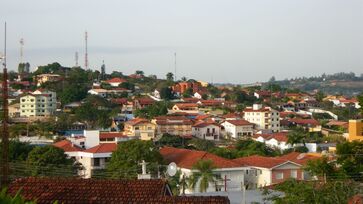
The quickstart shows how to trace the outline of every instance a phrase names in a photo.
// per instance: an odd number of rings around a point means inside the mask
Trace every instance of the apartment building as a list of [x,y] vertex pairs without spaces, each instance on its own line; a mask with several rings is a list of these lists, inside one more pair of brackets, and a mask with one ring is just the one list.
[[157,135],[161,135],[166,133],[168,134],[175,135],[179,135],[183,136],[192,134],[192,128],[193,122],[189,119],[183,116],[160,116],[150,121],[156,125],[156,131]]
[[262,130],[270,130],[273,132],[278,132],[280,131],[280,127],[279,112],[275,110],[270,107],[264,107],[260,104],[255,104],[251,107],[247,107],[244,111],[244,119],[250,122],[251,123],[255,124],[255,129]]
[[141,140],[150,140],[154,138],[155,136],[155,131],[156,127],[155,124],[151,123],[149,120],[141,118],[136,118],[132,120],[126,122],[124,128],[124,134],[131,137],[140,137]]
[[57,102],[56,99],[56,93],[51,91],[38,89],[32,93],[29,93],[25,95],[20,98],[20,116],[25,117],[46,116],[52,115],[55,113],[56,109]]

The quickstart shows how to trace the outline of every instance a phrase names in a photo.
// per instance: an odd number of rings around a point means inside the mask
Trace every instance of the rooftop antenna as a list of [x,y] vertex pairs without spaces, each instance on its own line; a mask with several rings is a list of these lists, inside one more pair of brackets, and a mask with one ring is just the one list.
[[0,58],[3,62],[3,86],[2,84],[3,92],[3,121],[2,133],[3,131],[2,140],[2,159],[1,166],[2,172],[1,181],[1,187],[5,187],[8,185],[9,181],[9,165],[8,161],[9,143],[8,121],[9,120],[8,115],[8,81],[7,83],[8,78],[7,74],[6,55],[7,30],[7,26],[5,21],[5,25],[4,46],[4,55],[0,57]]
[[78,62],[79,58],[78,52],[75,52],[75,66],[78,67],[79,66]]
[[85,35],[85,69],[88,70],[88,34],[86,30]]
[[20,63],[23,63],[23,52],[24,44],[24,40],[22,37],[19,42],[20,42]]
[[177,81],[177,55],[175,51],[174,55],[175,59],[174,66],[174,80]]

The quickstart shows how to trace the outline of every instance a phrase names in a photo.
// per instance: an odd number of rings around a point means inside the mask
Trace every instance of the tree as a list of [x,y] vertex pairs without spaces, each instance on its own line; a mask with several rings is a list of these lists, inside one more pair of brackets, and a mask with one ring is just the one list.
[[33,176],[40,175],[59,175],[59,173],[65,175],[74,174],[73,163],[75,162],[71,159],[68,159],[66,155],[62,149],[49,145],[45,146],[38,146],[31,150],[26,161],[28,167],[30,171]]
[[361,141],[354,141],[352,142],[346,142],[339,144],[337,144],[337,162],[341,167],[342,171],[351,178],[358,181],[362,181],[363,180],[362,176],[363,168],[363,142]]
[[132,83],[128,82],[124,82],[118,85],[120,86],[117,87],[123,88],[134,91],[135,89],[135,85]]
[[0,191],[0,203],[3,204],[36,204],[36,202],[34,201],[27,201],[20,195],[20,191],[16,193],[16,195],[15,196],[11,196],[7,194],[7,188],[6,190],[5,188]]
[[171,135],[166,133],[164,134],[163,134],[161,138],[157,141],[157,144],[161,146],[170,146],[179,148],[183,148],[186,141],[185,140],[185,139],[179,136]]
[[199,191],[202,192],[206,192],[209,186],[209,183],[213,183],[216,181],[217,177],[213,172],[215,168],[212,160],[199,160],[198,162],[194,164],[192,168],[194,171],[190,177],[189,180],[189,184],[190,188],[194,189],[196,188],[198,183],[199,183]]
[[215,147],[215,145],[212,141],[204,140],[196,138],[191,139],[188,143],[188,145],[193,147],[198,150],[204,151],[208,151]]
[[278,149],[273,149],[265,144],[260,142],[255,141],[251,139],[246,139],[248,140],[239,140],[236,145],[236,149],[238,150],[237,155],[237,157],[241,157],[253,155],[270,156],[275,156],[280,154],[280,150]]
[[[9,143],[9,160],[10,162],[15,161],[24,161],[26,160],[29,153],[29,152],[35,147],[25,142],[21,142],[18,140],[10,140]],[[2,147],[0,147],[0,156],[2,153]]]
[[136,70],[135,73],[137,75],[139,75],[144,76],[144,72],[140,70]]
[[329,162],[327,157],[323,157],[318,159],[308,161],[306,167],[303,169],[310,173],[310,175],[318,176],[323,177],[325,184],[327,181],[327,179],[337,179],[337,171],[335,168],[335,163],[333,162]]
[[293,147],[296,144],[303,143],[305,147],[306,136],[305,131],[304,132],[303,128],[296,128],[294,129],[288,133],[287,138],[288,136],[288,140],[287,143],[292,145]]
[[359,102],[360,107],[361,115],[363,115],[363,93],[362,93],[357,97]]
[[170,105],[171,104],[166,101],[162,102],[157,102],[150,106],[148,106],[142,109],[137,109],[134,114],[136,116],[134,117],[139,117],[144,118],[151,119],[157,116],[164,115],[165,115],[168,113],[168,109]]
[[316,97],[315,95],[317,101],[320,102],[322,102],[325,97],[325,94],[321,91],[320,90],[316,93]]
[[174,94],[171,88],[168,87],[164,87],[160,89],[160,97],[163,99],[169,100],[174,99]]
[[167,81],[173,81],[174,79],[174,77],[173,73],[169,72],[166,74],[166,77]]
[[188,90],[187,88],[183,94],[183,97],[186,98],[188,98],[192,96],[193,94],[193,89],[192,88],[188,88]]
[[185,82],[186,80],[187,82],[187,78],[184,76],[180,79]]
[[163,159],[157,147],[153,143],[152,141],[132,140],[124,142],[118,144],[117,150],[113,152],[110,161],[106,166],[107,170],[113,178],[136,178],[139,171],[140,173],[139,163],[143,160],[148,163],[148,169],[151,173],[156,174],[158,170],[158,165],[163,163]]

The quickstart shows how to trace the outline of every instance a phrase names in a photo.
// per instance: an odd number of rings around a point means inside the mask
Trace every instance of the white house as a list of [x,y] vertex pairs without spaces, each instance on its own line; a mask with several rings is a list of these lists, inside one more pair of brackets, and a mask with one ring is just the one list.
[[[177,169],[181,171],[181,176],[186,178],[192,175],[197,170],[193,170],[193,165],[197,163],[200,160],[211,160],[216,168],[212,171],[220,178],[215,182],[211,182],[206,192],[224,191],[225,188],[228,191],[241,191],[242,184],[245,182],[244,174],[251,169],[248,167],[244,167],[235,162],[204,151],[198,151],[186,149],[181,149],[170,147],[163,147],[160,152],[164,159],[167,163],[175,162],[177,166]],[[185,191],[186,194],[192,194],[200,191],[198,183],[194,189],[186,188]]]
[[105,98],[106,98],[108,93],[108,90],[104,89],[100,89],[102,88],[98,89],[91,89],[87,92],[90,94],[95,95]]
[[241,119],[237,120],[227,120],[225,121],[221,124],[224,128],[225,133],[233,138],[238,139],[242,137],[252,136],[253,135],[254,127],[253,129],[254,125],[253,124],[245,120]]
[[219,124],[213,122],[209,122],[202,121],[195,123],[192,127],[192,135],[201,139],[209,140],[214,141],[216,140],[217,142],[220,138],[220,136],[221,128]]
[[279,132],[281,133],[263,134],[255,134],[253,137],[254,140],[259,142],[264,143],[269,146],[274,148],[278,148],[283,151],[284,150],[292,148],[292,145],[287,143],[288,139],[287,134],[287,132]]

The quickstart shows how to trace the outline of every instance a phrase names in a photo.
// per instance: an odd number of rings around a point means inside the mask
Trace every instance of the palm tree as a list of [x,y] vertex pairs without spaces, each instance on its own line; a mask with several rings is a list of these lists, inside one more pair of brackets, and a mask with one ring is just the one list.
[[194,164],[192,169],[195,170],[191,176],[189,178],[189,187],[193,189],[195,189],[196,186],[199,181],[199,186],[200,192],[204,192],[208,189],[209,185],[210,182],[214,183],[215,182],[217,177],[212,171],[216,168],[215,167],[212,160],[199,160],[198,162]]
[[294,129],[288,133],[287,138],[288,136],[288,140],[287,143],[292,145],[293,147],[295,144],[302,143],[303,143],[304,146],[306,146],[305,143],[306,136],[305,131],[301,128],[296,128]]

